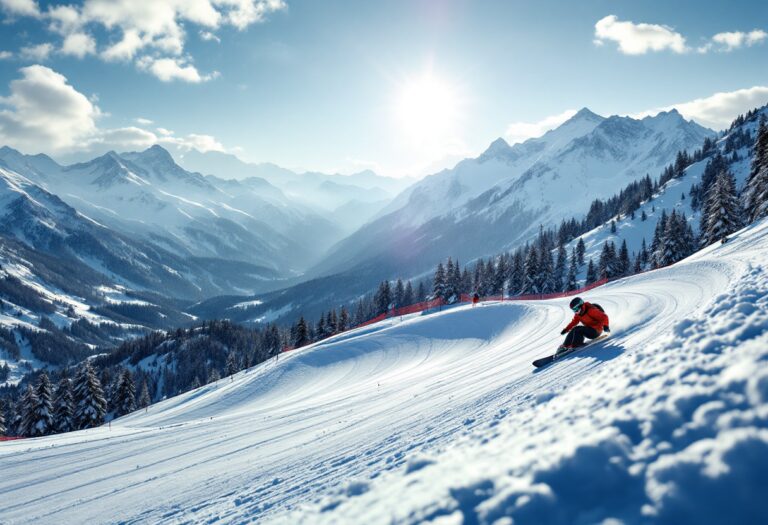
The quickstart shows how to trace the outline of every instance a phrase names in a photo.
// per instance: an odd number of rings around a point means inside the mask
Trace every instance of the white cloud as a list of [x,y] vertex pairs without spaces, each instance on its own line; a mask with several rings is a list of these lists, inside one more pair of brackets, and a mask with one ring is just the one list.
[[760,29],[756,29],[749,32],[724,32],[716,34],[712,38],[712,42],[720,45],[722,50],[729,51],[743,47],[744,45],[751,46],[761,42],[768,38],[768,33]]
[[754,87],[728,92],[719,92],[710,96],[646,111],[634,116],[641,117],[656,114],[661,111],[668,111],[674,108],[687,119],[692,119],[700,124],[716,130],[726,129],[738,115],[750,110],[768,103],[768,86],[754,86]]
[[[199,34],[205,40],[220,40],[213,31],[227,25],[243,30],[255,23],[263,21],[268,14],[287,8],[284,0],[84,0],[82,5],[55,5],[42,12],[34,0],[0,0],[0,4],[7,12],[20,16],[30,16],[47,20],[49,30],[63,37],[62,53],[80,57],[100,51],[99,57],[107,61],[135,61],[140,68],[150,70],[163,81],[178,80],[190,82],[200,82],[217,77],[218,73],[200,74],[188,55],[182,61],[179,57],[185,56],[186,27],[193,25],[201,26]],[[26,48],[28,58],[36,50],[40,56],[48,44]],[[140,57],[153,57],[149,64]],[[98,35],[103,41],[97,42],[92,35]]]
[[11,52],[3,50],[4,51],[0,51],[0,60],[7,60],[13,58],[14,55]]
[[0,0],[0,6],[5,11],[11,14],[16,15],[37,17],[40,16],[40,10],[35,0]]
[[687,51],[684,37],[669,27],[661,25],[642,23],[636,24],[630,21],[619,21],[615,15],[609,15],[598,21],[595,25],[595,33],[596,41],[614,41],[618,43],[619,49],[622,53],[632,55],[644,54],[650,51],[660,51],[668,49],[676,53],[683,53]]
[[25,47],[20,50],[20,55],[24,60],[41,61],[47,60],[54,48],[51,43],[44,43],[34,46]]
[[65,37],[61,50],[62,54],[75,56],[81,58],[89,54],[95,54],[96,48],[95,40],[89,35],[85,33],[71,33]]
[[505,135],[505,139],[511,144],[524,141],[528,139],[541,136],[547,131],[557,127],[575,115],[577,111],[573,109],[569,109],[558,114],[549,116],[537,122],[515,122],[508,125]]
[[148,70],[163,82],[169,82],[175,80],[180,80],[192,83],[198,83],[207,81],[212,79],[218,77],[218,73],[214,72],[208,75],[201,75],[193,65],[186,63],[184,59],[168,58],[155,59],[148,57],[144,57],[138,61],[140,68]]
[[215,41],[220,44],[221,40],[217,35],[212,32],[208,31],[200,31],[199,34],[200,38],[205,41]]
[[90,139],[96,132],[96,120],[100,114],[99,108],[92,103],[88,98],[74,89],[63,75],[41,65],[33,65],[21,69],[22,78],[10,82],[10,95],[0,100],[0,142],[29,151],[58,151],[77,147]]
[[[97,154],[112,149],[119,151],[141,149],[157,144],[169,145],[181,150],[197,149],[201,151],[227,151],[223,144],[212,135],[192,133],[177,137],[173,131],[160,127],[156,128],[157,133],[137,126],[130,126],[119,128],[101,128],[98,124],[99,119],[107,115],[94,104],[95,97],[90,98],[75,89],[64,76],[45,66],[35,65],[20,69],[21,77],[10,82],[10,96],[0,98],[0,142],[30,153],[70,154],[75,153]],[[153,124],[152,120],[140,117],[133,120],[143,127]]]

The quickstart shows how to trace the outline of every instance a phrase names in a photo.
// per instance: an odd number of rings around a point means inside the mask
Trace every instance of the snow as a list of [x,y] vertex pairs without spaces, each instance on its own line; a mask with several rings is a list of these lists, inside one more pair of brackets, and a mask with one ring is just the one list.
[[246,309],[263,304],[263,300],[250,300],[252,301],[247,301],[238,303],[228,308],[229,309]]
[[750,523],[765,522],[767,511],[762,503],[767,483],[768,439],[768,220],[736,233],[726,245],[714,245],[676,265],[606,285],[585,295],[604,306],[611,317],[611,338],[537,372],[529,363],[557,346],[560,330],[570,318],[566,299],[458,307],[438,313],[373,325],[287,354],[229,378],[157,404],[96,429],[0,444],[1,523],[213,522],[316,523]]

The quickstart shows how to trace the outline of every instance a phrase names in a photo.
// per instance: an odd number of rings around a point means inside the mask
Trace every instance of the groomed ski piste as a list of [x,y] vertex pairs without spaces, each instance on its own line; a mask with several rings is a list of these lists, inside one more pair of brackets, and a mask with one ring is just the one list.
[[0,444],[0,523],[431,523],[436,524],[765,523],[768,516],[768,313],[768,221],[761,221],[671,267],[616,281],[587,293],[585,299],[600,303],[611,316],[612,337],[535,372],[531,361],[552,352],[562,337],[558,334],[569,320],[568,299],[463,306],[428,315],[388,320],[290,353],[219,382],[159,403],[97,429]]

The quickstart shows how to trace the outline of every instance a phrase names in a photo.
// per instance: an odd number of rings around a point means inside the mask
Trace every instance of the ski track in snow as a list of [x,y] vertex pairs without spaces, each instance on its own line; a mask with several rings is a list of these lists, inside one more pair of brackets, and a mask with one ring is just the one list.
[[189,523],[193,522],[372,523],[596,523],[612,517],[630,523],[671,523],[749,522],[768,513],[755,507],[765,494],[768,459],[768,277],[764,265],[768,248],[767,220],[674,266],[609,284],[584,295],[608,311],[613,332],[609,339],[541,370],[534,370],[530,362],[553,351],[570,316],[566,300],[462,306],[427,316],[411,316],[352,331],[163,402],[99,428],[64,435],[0,443],[0,523]]

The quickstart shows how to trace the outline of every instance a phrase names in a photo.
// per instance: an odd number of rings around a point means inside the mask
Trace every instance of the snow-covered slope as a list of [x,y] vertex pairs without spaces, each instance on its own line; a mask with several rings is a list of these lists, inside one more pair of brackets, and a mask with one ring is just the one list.
[[[664,212],[668,215],[675,211],[679,214],[685,214],[694,231],[698,233],[701,216],[701,208],[694,209],[690,191],[694,185],[701,185],[707,163],[711,161],[715,151],[719,151],[735,181],[737,190],[741,190],[745,185],[750,172],[753,151],[748,147],[742,147],[728,151],[726,147],[732,134],[746,133],[755,138],[760,114],[768,116],[768,107],[763,107],[753,117],[725,134],[715,143],[715,147],[706,158],[689,166],[681,177],[670,180],[649,201],[645,202],[634,212],[634,216],[625,214],[616,219],[616,233],[612,233],[609,222],[581,236],[584,241],[586,249],[585,255],[586,259],[592,258],[597,264],[603,244],[607,241],[615,243],[617,249],[625,240],[630,254],[639,252],[644,240],[649,250],[659,218]],[[576,246],[577,239],[566,245],[569,251]],[[647,220],[641,219],[644,214]]]
[[609,197],[627,184],[648,174],[656,177],[666,165],[673,161],[678,151],[700,147],[704,138],[715,133],[687,120],[674,110],[640,120],[616,116],[603,118],[585,108],[559,127],[538,138],[510,147],[502,138],[495,141],[479,158],[463,160],[454,168],[428,177],[399,195],[378,217],[338,244],[314,270],[315,275],[337,272],[375,262],[381,267],[396,267],[406,273],[417,273],[431,268],[448,254],[467,260],[497,252],[501,248],[514,246],[537,232],[539,224],[556,224],[561,220],[585,213],[593,199]]
[[0,508],[0,521],[11,523],[215,522],[342,523],[758,523],[767,519],[762,501],[768,464],[768,333],[768,219],[671,267],[615,282],[591,292],[586,297],[603,305],[611,317],[612,336],[605,342],[534,373],[530,361],[553,350],[569,317],[567,300],[464,306],[431,315],[398,319],[349,332],[178,397],[169,399],[104,427],[64,435],[0,444],[0,494],[6,503]]

